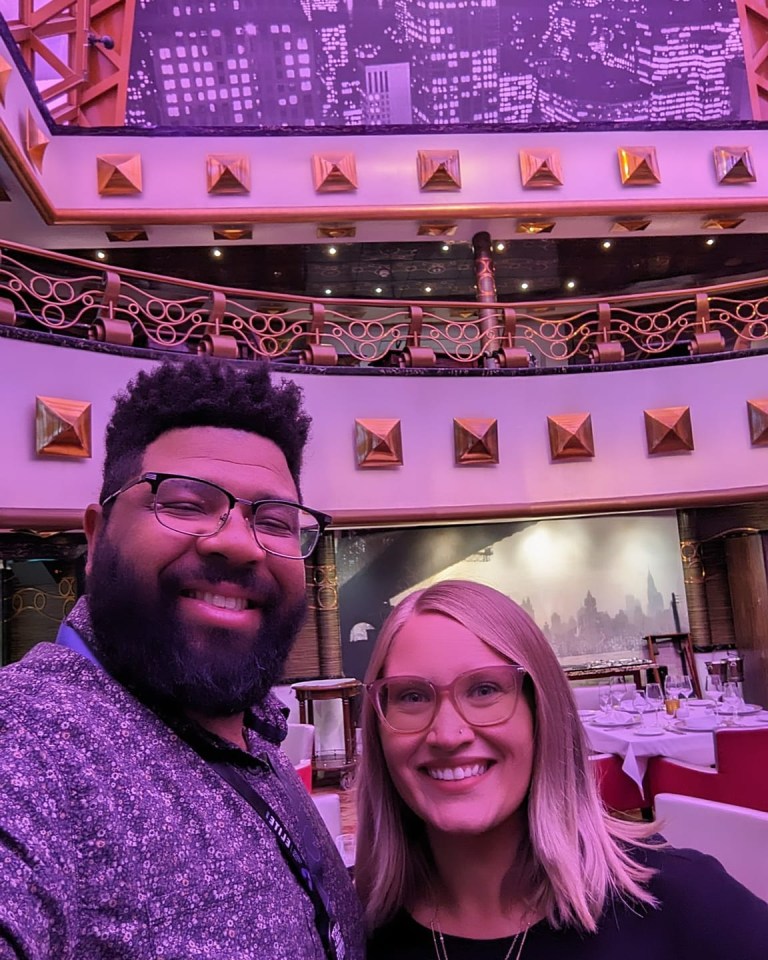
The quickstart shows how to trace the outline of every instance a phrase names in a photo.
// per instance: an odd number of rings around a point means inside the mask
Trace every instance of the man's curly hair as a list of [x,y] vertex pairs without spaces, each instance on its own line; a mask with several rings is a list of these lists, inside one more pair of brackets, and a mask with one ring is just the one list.
[[182,361],[167,360],[154,370],[140,372],[115,399],[115,407],[106,432],[101,502],[139,474],[145,449],[160,436],[170,430],[206,426],[234,429],[257,434],[274,442],[284,454],[289,469],[298,489],[303,455],[311,420],[303,410],[301,389],[294,383],[284,380],[278,385],[272,384],[267,363],[231,364],[218,359],[199,358]]

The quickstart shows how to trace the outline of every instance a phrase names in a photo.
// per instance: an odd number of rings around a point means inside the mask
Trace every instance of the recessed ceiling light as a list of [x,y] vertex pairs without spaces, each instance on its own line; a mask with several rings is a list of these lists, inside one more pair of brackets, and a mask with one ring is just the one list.
[[429,293],[428,294],[432,292],[432,287],[428,285],[424,288],[425,293]]
[[329,255],[334,256],[336,255],[338,251],[336,246],[329,246],[327,251]]
[[447,253],[450,249],[450,245],[446,243],[443,243],[441,247],[442,251]]
[[215,258],[221,258],[223,254],[221,249],[219,248],[213,248],[211,252],[211,255]]
[[95,254],[98,260],[105,260],[107,255],[105,251],[101,250],[97,250]]
[[375,289],[375,293],[377,294],[381,294],[383,292],[383,288],[379,287],[376,287]]
[[330,288],[326,288],[324,292],[325,295],[328,296],[332,295],[332,289]]
[[602,245],[603,249],[607,250],[611,248],[612,246],[612,241],[608,240],[603,240]]
[[523,281],[520,285],[520,289],[524,291],[528,290],[529,288],[529,284],[527,281]]
[[571,290],[575,288],[576,284],[576,280],[568,280],[566,284],[567,289]]
[[505,249],[505,243],[500,241],[496,243],[495,248],[497,252],[503,252]]
[[706,239],[706,245],[711,246],[715,244],[715,238],[710,237]]

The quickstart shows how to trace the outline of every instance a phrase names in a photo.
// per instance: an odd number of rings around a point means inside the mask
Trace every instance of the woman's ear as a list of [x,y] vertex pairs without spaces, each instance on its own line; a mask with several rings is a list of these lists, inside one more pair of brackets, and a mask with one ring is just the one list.
[[90,574],[94,547],[103,527],[104,521],[103,508],[98,504],[94,503],[87,506],[84,516],[84,530],[88,546],[86,566],[86,575]]

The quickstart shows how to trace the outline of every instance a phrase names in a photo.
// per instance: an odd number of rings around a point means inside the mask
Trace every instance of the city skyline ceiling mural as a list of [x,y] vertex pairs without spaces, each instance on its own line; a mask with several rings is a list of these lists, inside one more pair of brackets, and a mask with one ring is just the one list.
[[126,120],[127,126],[234,127],[262,128],[468,127],[509,125],[564,126],[575,123],[636,122],[702,124],[751,119],[742,42],[735,0],[482,0],[211,0],[205,3],[175,3],[164,0],[139,0],[136,13]]

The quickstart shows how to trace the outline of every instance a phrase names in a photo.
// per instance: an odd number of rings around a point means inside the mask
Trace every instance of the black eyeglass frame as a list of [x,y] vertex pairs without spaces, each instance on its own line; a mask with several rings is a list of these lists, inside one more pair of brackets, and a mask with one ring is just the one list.
[[[146,472],[139,477],[125,484],[119,489],[101,500],[100,505],[104,507],[128,490],[142,483],[148,483],[153,497],[153,513],[160,524],[166,528],[185,535],[200,538],[215,536],[223,528],[236,504],[242,504],[250,512],[251,528],[257,542],[267,553],[287,559],[305,559],[311,555],[324,531],[333,518],[329,515],[291,500],[276,498],[268,498],[253,500],[237,497],[217,483],[197,477],[191,477],[186,475],[154,472]],[[186,480],[204,484],[217,490],[224,494],[228,502],[228,511],[220,518],[218,527],[210,533],[199,534],[170,527],[159,518],[157,511],[157,494],[160,484],[166,480]],[[297,508],[313,516],[318,523],[317,538],[309,551],[298,556],[286,555],[264,545],[260,539],[255,523],[256,509],[265,504],[279,505]]]
[[[438,711],[441,699],[447,693],[456,711],[466,723],[473,727],[488,727],[505,722],[513,716],[524,693],[524,681],[529,672],[519,664],[500,664],[495,666],[476,668],[459,674],[450,684],[440,685],[434,683],[426,678],[406,675],[380,678],[365,685],[365,690],[371,701],[378,718],[393,732],[399,734],[410,734],[423,733],[433,723]],[[512,670],[519,677],[514,706],[509,714],[503,718],[480,722],[467,718],[455,694],[455,688],[458,681],[474,674],[487,674],[489,670]],[[402,681],[416,681],[430,687],[435,693],[435,698],[430,716],[422,726],[406,730],[396,728],[387,719],[379,699],[379,694],[384,684],[393,680]]]

